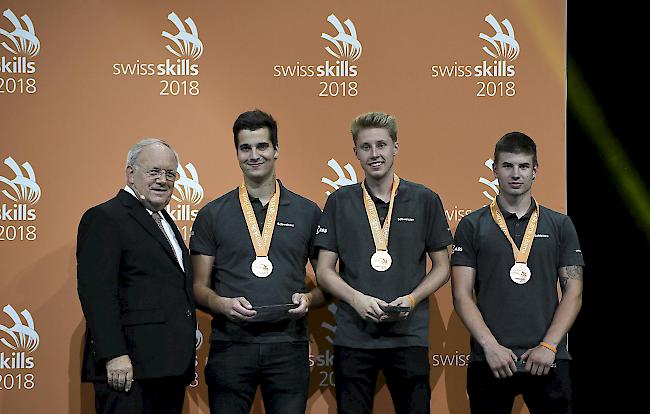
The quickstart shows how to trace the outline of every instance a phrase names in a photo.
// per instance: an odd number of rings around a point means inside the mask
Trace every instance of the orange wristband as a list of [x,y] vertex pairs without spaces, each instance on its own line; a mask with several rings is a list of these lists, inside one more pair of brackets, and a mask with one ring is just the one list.
[[411,310],[413,310],[414,309],[416,305],[415,300],[412,294],[408,294],[407,297],[409,300],[411,304]]
[[548,349],[554,353],[557,353],[557,348],[550,344],[543,341],[542,340],[539,344],[539,346],[541,346],[547,349]]
[[308,292],[303,294],[306,300],[307,304],[307,306],[310,306],[312,300],[312,296],[314,296],[310,293],[312,292]]

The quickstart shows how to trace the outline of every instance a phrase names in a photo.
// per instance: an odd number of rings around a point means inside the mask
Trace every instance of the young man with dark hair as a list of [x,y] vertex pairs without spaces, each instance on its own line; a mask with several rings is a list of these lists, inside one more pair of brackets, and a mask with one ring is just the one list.
[[[468,367],[467,387],[472,413],[510,413],[516,395],[521,394],[531,413],[571,413],[571,396],[566,335],[581,308],[583,269],[584,264],[575,228],[567,216],[539,205],[530,192],[538,170],[536,146],[532,139],[519,131],[505,134],[495,146],[493,170],[499,184],[499,194],[492,203],[463,218],[456,231],[451,264],[454,303],[456,310],[471,334],[471,361]],[[562,291],[562,299],[558,300],[557,288],[558,280]]]
[[213,315],[210,355],[205,371],[211,413],[245,414],[249,413],[257,387],[261,387],[266,412],[270,414],[305,413],[309,381],[309,350],[306,316],[309,308],[323,304],[323,293],[317,287],[307,293],[305,268],[309,258],[315,270],[317,253],[314,242],[321,211],[316,204],[286,189],[276,177],[274,164],[279,156],[276,122],[269,114],[256,110],[242,113],[232,127],[238,161],[243,174],[243,181],[240,187],[203,206],[194,223],[190,245],[195,272],[194,293],[198,306]]
[[[363,183],[342,187],[330,195],[325,206],[315,246],[320,248],[317,276],[322,287],[341,300],[336,316],[337,324],[334,365],[338,413],[357,414],[371,414],[378,372],[383,371],[397,414],[430,413],[430,395],[428,347],[429,296],[449,279],[449,262],[447,248],[452,239],[440,197],[426,187],[400,178],[394,173],[394,159],[399,149],[396,120],[393,116],[378,111],[358,116],[351,125],[355,154],[365,174]],[[426,273],[426,255],[432,260],[432,269]]]

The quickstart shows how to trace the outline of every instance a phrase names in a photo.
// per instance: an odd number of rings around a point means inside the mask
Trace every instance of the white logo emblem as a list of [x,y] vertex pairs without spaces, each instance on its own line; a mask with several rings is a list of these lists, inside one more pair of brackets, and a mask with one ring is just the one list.
[[[495,200],[494,199],[499,193],[498,182],[498,178],[491,181],[483,177],[479,178],[479,182],[486,185],[493,191],[493,195],[487,191],[483,191],[483,195],[491,201]],[[493,159],[489,159],[485,161],[484,165],[492,171],[493,167]]]
[[[343,170],[338,162],[332,158],[327,163],[330,168],[334,170],[338,177],[335,182],[325,177],[322,177],[321,182],[326,184],[330,186],[335,190],[341,187],[354,184],[358,182],[356,174],[352,166],[348,162],[344,167],[348,174],[347,177],[343,171]],[[330,195],[330,191],[325,191],[328,196]]]
[[483,33],[479,33],[479,38],[488,42],[493,48],[493,50],[484,45],[483,50],[489,55],[495,58],[504,58],[511,61],[516,59],[518,57],[520,50],[519,44],[515,39],[514,29],[508,19],[505,19],[501,21],[508,34],[504,33],[498,21],[494,18],[492,14],[487,15],[484,20],[491,25],[495,32],[494,36],[489,36]]
[[0,176],[0,182],[7,184],[13,190],[13,194],[11,194],[6,190],[2,190],[3,195],[16,202],[21,202],[35,204],[39,201],[41,194],[41,190],[39,186],[36,182],[35,172],[29,162],[22,163],[22,166],[27,174],[25,177],[20,167],[11,157],[9,157],[4,160],[4,164],[10,167],[16,176],[11,180],[3,176]]
[[[328,323],[326,322],[321,322],[321,327],[326,329],[332,333],[334,335],[336,332],[336,326]],[[330,313],[331,313],[334,317],[338,309],[336,303],[331,303],[327,308]],[[330,335],[327,335],[325,339],[330,343],[333,344],[334,340],[333,339]]]
[[203,342],[203,336],[200,330],[199,331],[198,323],[197,326],[195,334],[195,349],[198,350],[201,346]]
[[338,53],[332,50],[329,46],[325,47],[326,52],[339,59],[345,59],[351,61],[355,61],[360,58],[362,51],[362,46],[357,37],[356,28],[350,19],[345,20],[344,24],[349,29],[349,35],[345,30],[337,17],[333,13],[327,17],[327,21],[332,24],[339,33],[334,37],[333,37],[326,33],[321,33],[321,38],[325,39],[335,45]]
[[175,44],[176,48],[170,45],[166,45],[166,49],[173,54],[181,58],[190,58],[197,61],[203,52],[203,45],[198,36],[198,30],[193,20],[189,17],[184,20],[190,30],[190,33],[186,30],[184,25],[176,14],[173,12],[168,15],[168,19],[175,25],[178,30],[178,34],[172,35],[166,31],[162,31],[162,36],[170,40]]
[[187,201],[187,202],[195,205],[201,202],[204,196],[204,191],[199,182],[198,172],[192,163],[187,163],[185,167],[190,174],[189,178],[182,166],[179,164],[177,168],[180,178],[174,183],[175,191],[171,198],[179,202]]
[[30,312],[25,309],[19,314],[23,316],[26,324],[23,324],[21,318],[11,305],[7,304],[2,310],[13,320],[14,325],[10,328],[0,323],[0,330],[10,336],[12,342],[8,342],[6,338],[1,338],[0,342],[9,348],[16,351],[25,351],[31,353],[37,349],[40,341],[38,333],[34,330],[34,322]]
[[23,28],[20,21],[10,9],[6,9],[3,14],[14,26],[12,33],[0,28],[0,34],[5,36],[11,41],[11,45],[3,41],[1,44],[4,48],[13,54],[23,56],[33,57],[37,55],[40,49],[40,42],[35,33],[34,26],[28,15],[24,14],[21,19],[25,24],[26,28]]

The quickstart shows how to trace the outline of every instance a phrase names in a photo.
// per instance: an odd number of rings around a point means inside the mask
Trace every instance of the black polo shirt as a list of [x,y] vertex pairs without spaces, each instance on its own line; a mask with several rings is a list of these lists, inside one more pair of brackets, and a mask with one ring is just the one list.
[[[365,294],[390,302],[396,298],[410,293],[419,285],[426,274],[426,253],[444,248],[453,242],[441,201],[437,194],[424,186],[401,179],[395,199],[389,236],[388,249],[393,261],[391,266],[386,272],[378,272],[371,267],[370,260],[376,249],[364,205],[361,183],[342,187],[330,195],[325,206],[315,246],[337,253],[339,258],[339,273],[343,280],[353,288]],[[425,298],[403,321],[375,323],[363,320],[349,304],[342,301],[336,315],[337,329],[334,344],[348,347],[372,349],[412,346],[428,346],[429,302]],[[386,216],[388,205],[371,194],[382,222]]]
[[[212,272],[212,287],[221,297],[246,297],[253,306],[258,306],[290,303],[293,293],[307,291],[305,281],[307,260],[318,255],[313,245],[321,213],[319,207],[311,201],[288,190],[280,182],[280,199],[276,223],[268,256],[273,265],[272,274],[265,278],[256,277],[251,270],[251,264],[256,256],[240,204],[238,189],[234,189],[203,207],[199,212],[193,226],[190,248],[192,253],[213,256],[215,260]],[[257,343],[303,341],[308,340],[306,317],[296,320],[285,318],[277,321],[236,323],[229,320],[223,315],[213,315],[211,340],[226,340]],[[268,204],[263,206],[258,198],[250,198],[260,229],[263,229]]]
[[[576,265],[583,266],[584,262],[575,229],[569,217],[541,206],[538,224],[527,265],[531,270],[531,279],[521,286],[510,279],[509,272],[515,261],[510,243],[492,218],[489,206],[485,206],[463,218],[457,227],[451,261],[452,266],[468,266],[476,269],[475,290],[477,305],[485,322],[499,343],[520,356],[527,350],[538,345],[548,330],[559,302],[557,290],[559,268]],[[497,203],[504,217],[511,236],[519,247],[535,205],[521,218],[505,210]],[[473,338],[471,344],[472,360],[486,360],[482,348]],[[564,337],[559,345],[556,359],[570,359]]]

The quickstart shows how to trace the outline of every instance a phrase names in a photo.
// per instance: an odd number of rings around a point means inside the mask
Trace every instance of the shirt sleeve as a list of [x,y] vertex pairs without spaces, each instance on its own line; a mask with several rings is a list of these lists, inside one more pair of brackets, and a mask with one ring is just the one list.
[[317,205],[313,205],[313,210],[311,224],[310,226],[311,234],[309,242],[309,255],[310,259],[313,258],[317,258],[318,253],[318,249],[315,244],[317,234],[322,214],[321,210]]
[[321,216],[320,222],[315,233],[316,238],[314,244],[316,248],[322,248],[338,254],[338,248],[337,244],[335,223],[336,209],[336,192],[333,192],[328,198]]
[[435,192],[428,190],[428,224],[425,242],[425,244],[427,251],[433,251],[442,249],[451,244],[452,244],[453,238],[447,221],[442,203],[438,195]]
[[469,266],[467,267],[477,268],[477,252],[473,242],[474,238],[474,226],[466,216],[460,222],[457,227],[452,248],[451,263],[452,266]]
[[579,243],[578,236],[572,221],[568,216],[565,216],[563,224],[561,228],[560,253],[560,267],[571,266],[584,266],[584,262],[582,252]]
[[190,242],[190,250],[192,254],[199,254],[216,257],[217,243],[216,245],[215,233],[213,225],[213,217],[210,210],[208,208],[212,205],[208,204],[201,209],[198,214],[192,227]]

